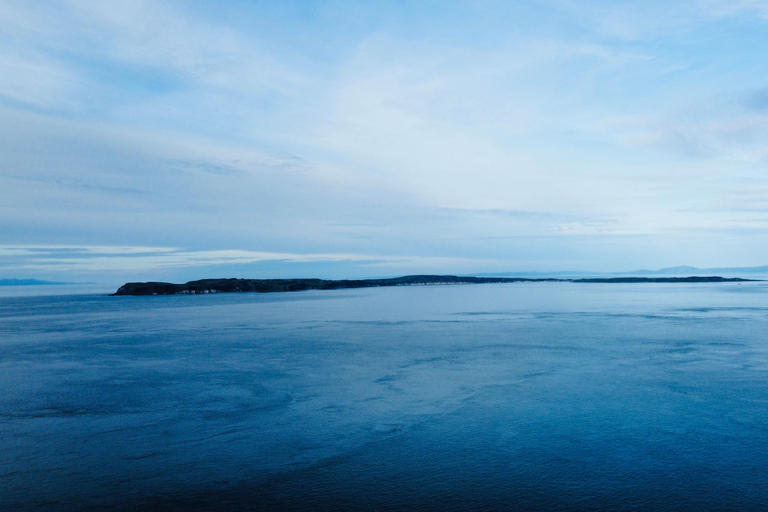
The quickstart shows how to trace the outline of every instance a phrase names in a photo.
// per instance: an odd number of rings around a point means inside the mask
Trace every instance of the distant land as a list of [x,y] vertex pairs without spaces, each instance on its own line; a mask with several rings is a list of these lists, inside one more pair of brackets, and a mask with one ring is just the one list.
[[768,266],[746,267],[729,267],[699,268],[688,266],[678,266],[674,267],[670,267],[657,270],[639,270],[628,273],[634,275],[642,274],[645,275],[658,275],[663,274],[672,275],[689,274],[687,275],[696,274],[768,274]]
[[129,295],[136,296],[159,295],[222,293],[245,292],[279,292],[313,290],[326,290],[397,286],[430,285],[482,284],[491,283],[544,282],[597,283],[698,283],[754,281],[750,279],[734,278],[726,278],[717,276],[661,277],[624,277],[602,278],[560,279],[550,278],[490,277],[455,276],[450,275],[415,275],[384,279],[340,280],[306,279],[208,279],[192,281],[182,284],[159,282],[141,282],[127,283],[118,289],[112,296],[122,296]]
[[43,285],[61,285],[72,284],[74,283],[61,282],[49,281],[34,279],[0,279],[0,286],[20,286]]
[[700,268],[689,266],[679,266],[663,268],[655,270],[645,269],[623,272],[604,272],[582,271],[573,270],[569,271],[554,271],[552,272],[540,271],[505,272],[485,273],[476,274],[479,276],[498,276],[557,277],[615,276],[652,276],[675,275],[679,276],[724,275],[763,274],[768,275],[768,265],[764,266],[750,267],[726,267]]

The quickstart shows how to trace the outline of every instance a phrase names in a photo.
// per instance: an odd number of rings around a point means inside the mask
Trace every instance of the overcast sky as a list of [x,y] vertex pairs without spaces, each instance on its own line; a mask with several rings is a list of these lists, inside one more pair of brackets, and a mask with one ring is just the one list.
[[265,1],[0,1],[0,278],[28,277],[106,281],[224,277],[358,277],[408,274],[571,270],[614,271],[671,266],[754,266],[768,263],[768,0],[618,1]]

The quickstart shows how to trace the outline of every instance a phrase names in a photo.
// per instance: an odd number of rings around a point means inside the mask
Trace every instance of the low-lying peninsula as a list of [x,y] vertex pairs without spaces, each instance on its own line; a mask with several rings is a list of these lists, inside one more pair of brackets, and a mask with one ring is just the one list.
[[717,276],[665,277],[629,277],[566,279],[544,278],[488,277],[469,277],[446,275],[414,275],[394,278],[382,279],[340,280],[305,279],[207,279],[192,281],[182,284],[158,282],[128,283],[122,286],[112,295],[117,296],[131,295],[135,296],[158,295],[222,293],[243,292],[280,292],[314,290],[329,290],[374,287],[415,285],[479,284],[492,283],[543,282],[600,283],[697,283],[720,282],[740,282],[753,280],[738,278],[726,278]]

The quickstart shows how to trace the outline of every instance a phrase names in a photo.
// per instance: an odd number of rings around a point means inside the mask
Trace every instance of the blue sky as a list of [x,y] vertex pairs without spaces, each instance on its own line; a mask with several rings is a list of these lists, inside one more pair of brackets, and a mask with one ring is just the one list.
[[0,1],[0,276],[112,281],[212,277],[357,277],[407,274],[656,268],[683,264],[704,267],[765,265],[768,251],[768,2],[759,0],[658,2],[584,1],[457,2],[53,1]]

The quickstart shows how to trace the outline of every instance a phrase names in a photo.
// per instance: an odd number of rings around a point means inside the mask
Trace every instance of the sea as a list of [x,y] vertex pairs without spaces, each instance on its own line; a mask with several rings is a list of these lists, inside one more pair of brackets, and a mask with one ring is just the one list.
[[42,295],[5,293],[0,299],[0,511],[542,511],[768,511],[768,282],[663,284],[532,283],[387,287],[351,290],[133,297],[113,297],[100,293]]

